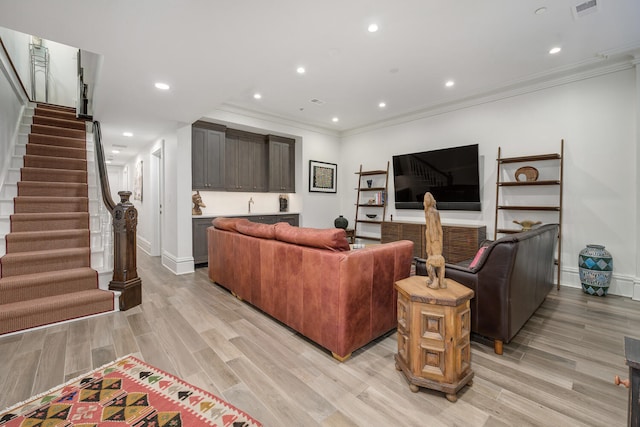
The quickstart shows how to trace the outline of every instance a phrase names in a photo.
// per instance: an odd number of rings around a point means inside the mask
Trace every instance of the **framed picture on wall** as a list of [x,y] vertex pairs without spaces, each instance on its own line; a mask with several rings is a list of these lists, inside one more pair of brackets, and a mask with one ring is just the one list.
[[335,164],[310,160],[309,165],[309,191],[313,192],[336,193],[337,189],[337,165]]
[[134,183],[133,200],[143,201],[143,161],[139,161],[136,165],[136,169]]

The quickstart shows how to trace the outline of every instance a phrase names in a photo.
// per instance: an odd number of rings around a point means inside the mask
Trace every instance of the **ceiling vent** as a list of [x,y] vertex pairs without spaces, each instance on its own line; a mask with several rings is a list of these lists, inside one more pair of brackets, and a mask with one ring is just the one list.
[[321,100],[316,98],[313,98],[309,100],[312,103],[320,106],[325,104],[325,102]]
[[572,9],[575,19],[580,18],[586,15],[597,12],[598,8],[597,0],[588,0],[575,5]]

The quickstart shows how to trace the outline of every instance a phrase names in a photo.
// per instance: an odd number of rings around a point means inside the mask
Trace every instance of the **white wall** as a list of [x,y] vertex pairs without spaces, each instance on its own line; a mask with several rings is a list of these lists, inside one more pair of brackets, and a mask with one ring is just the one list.
[[[49,103],[72,107],[76,107],[77,89],[77,55],[78,49],[70,46],[65,45],[48,40],[43,40],[43,45],[49,49],[50,62],[49,79]],[[37,99],[43,101],[44,97]]]
[[13,64],[17,71],[21,81],[26,91],[30,94],[30,71],[29,50],[30,36],[27,34],[0,27],[0,36],[11,59]]
[[[558,152],[561,138],[565,140],[563,220],[563,263],[561,284],[580,287],[577,272],[578,252],[588,243],[604,244],[614,257],[614,278],[610,292],[630,296],[637,268],[636,241],[638,184],[636,178],[638,163],[637,156],[635,71],[630,69],[457,110],[379,129],[346,136],[343,140],[341,155],[347,168],[355,171],[362,162],[365,168],[379,169],[396,154],[478,143],[481,156],[482,212],[440,211],[443,223],[478,223],[487,225],[488,236],[493,236],[495,209],[496,158],[499,145],[505,157],[532,154]],[[393,183],[391,178],[388,216],[393,214],[394,220],[424,221],[423,211],[394,210]],[[354,190],[341,197],[341,204],[345,212],[357,198]],[[352,176],[341,183],[344,188],[356,181]]]
[[[44,39],[43,44],[49,51],[50,62],[49,67],[49,97],[48,102],[54,104],[75,107],[75,101],[77,89],[77,48]],[[27,34],[0,27],[0,35],[24,86],[30,98],[31,96],[31,65],[29,51],[29,45],[31,41],[31,36]],[[45,102],[44,73],[36,72],[36,97],[33,101]]]
[[[17,140],[20,123],[24,109],[28,101],[12,68],[8,57],[3,50],[0,49],[0,153],[2,153],[0,164],[0,190],[1,190],[11,162],[11,154],[13,154],[15,145]],[[4,35],[0,33],[0,36],[5,39]],[[6,52],[10,55],[12,52]]]

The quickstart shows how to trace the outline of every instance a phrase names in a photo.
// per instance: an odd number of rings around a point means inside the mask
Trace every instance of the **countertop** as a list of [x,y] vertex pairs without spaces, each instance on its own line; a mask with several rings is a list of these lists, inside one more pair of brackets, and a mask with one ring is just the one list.
[[243,217],[250,216],[261,216],[284,215],[299,215],[299,212],[263,212],[261,213],[240,213],[230,214],[232,213],[225,214],[205,213],[201,215],[192,215],[192,218],[205,218],[226,217],[235,217],[239,216]]

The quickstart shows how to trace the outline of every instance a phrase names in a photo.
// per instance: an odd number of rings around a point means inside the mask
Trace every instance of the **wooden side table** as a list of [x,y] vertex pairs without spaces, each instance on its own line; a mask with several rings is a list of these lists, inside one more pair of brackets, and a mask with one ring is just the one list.
[[472,385],[473,372],[471,368],[470,333],[470,300],[473,296],[472,290],[450,279],[446,279],[447,289],[429,289],[426,284],[426,276],[412,276],[395,283],[398,294],[397,309],[398,323],[397,335],[398,343],[398,352],[395,357],[397,369],[403,372],[413,393],[423,387],[444,392],[448,400],[454,403],[457,399],[457,392],[466,385]]

